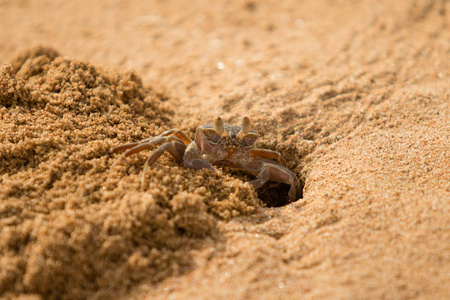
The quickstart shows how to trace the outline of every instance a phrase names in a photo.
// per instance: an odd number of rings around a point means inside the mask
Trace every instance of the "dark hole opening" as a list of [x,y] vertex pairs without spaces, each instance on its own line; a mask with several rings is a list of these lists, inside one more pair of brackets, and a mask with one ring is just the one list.
[[[256,190],[258,196],[261,200],[263,202],[269,207],[280,207],[289,204],[290,202],[288,198],[288,194],[290,187],[288,184],[269,181],[265,183],[262,187]],[[300,199],[303,197],[303,184],[296,198]]]
[[180,235],[185,235],[186,234],[186,230],[185,229],[180,227],[176,227],[176,229]]
[[[271,181],[268,181],[260,188],[256,190],[258,196],[261,201],[266,204],[267,207],[280,207],[288,204],[293,201],[289,201],[288,196],[290,185],[288,184]],[[241,170],[231,170],[232,174],[244,181],[250,181],[256,177],[250,175],[246,172]],[[300,182],[300,191],[298,191],[297,200],[303,198],[303,184],[304,183]]]

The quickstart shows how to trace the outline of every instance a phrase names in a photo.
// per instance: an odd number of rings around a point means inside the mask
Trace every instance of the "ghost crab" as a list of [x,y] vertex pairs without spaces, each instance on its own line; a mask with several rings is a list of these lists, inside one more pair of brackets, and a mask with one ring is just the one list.
[[122,145],[112,148],[112,152],[121,152],[126,150],[116,161],[113,166],[121,159],[150,148],[160,146],[150,154],[145,163],[142,178],[143,183],[147,168],[160,156],[167,151],[187,168],[198,169],[206,169],[217,171],[213,164],[233,168],[242,169],[256,176],[250,183],[256,189],[261,188],[268,180],[289,184],[290,188],[288,195],[288,201],[295,201],[300,190],[299,178],[285,166],[280,153],[272,150],[255,148],[254,144],[259,136],[257,132],[251,129],[251,123],[249,117],[243,117],[241,126],[225,124],[219,116],[213,123],[199,126],[196,130],[194,141],[181,131],[177,129],[171,129],[157,136],[133,143]]

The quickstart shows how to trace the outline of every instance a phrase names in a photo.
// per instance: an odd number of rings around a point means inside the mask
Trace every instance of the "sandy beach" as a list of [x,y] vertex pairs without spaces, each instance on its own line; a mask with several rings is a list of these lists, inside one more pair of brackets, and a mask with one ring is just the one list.
[[[450,299],[450,1],[400,1],[285,1],[172,1],[0,1],[0,299]],[[288,201],[289,185],[270,181],[257,191],[249,182],[256,177],[245,171],[218,166],[218,171],[190,169],[165,152],[143,173],[145,161],[154,148],[115,161],[121,156],[111,148],[156,136],[170,129],[180,129],[192,140],[199,125],[211,123],[220,116],[226,124],[239,124],[245,115],[260,136],[255,146],[281,153],[287,167],[299,178],[301,190],[294,201]]]

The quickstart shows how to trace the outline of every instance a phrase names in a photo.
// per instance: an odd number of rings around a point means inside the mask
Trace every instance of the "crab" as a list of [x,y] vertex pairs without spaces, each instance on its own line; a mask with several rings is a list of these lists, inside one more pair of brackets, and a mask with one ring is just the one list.
[[242,169],[257,177],[249,182],[256,190],[261,187],[269,180],[290,185],[288,196],[288,201],[295,201],[300,191],[299,179],[290,169],[285,166],[280,153],[272,150],[255,148],[255,143],[259,136],[257,132],[251,129],[251,123],[249,117],[243,117],[241,125],[224,124],[219,116],[213,123],[199,126],[196,130],[195,137],[193,141],[183,132],[177,129],[168,130],[157,136],[145,139],[141,141],[122,145],[112,148],[112,152],[124,152],[116,161],[113,166],[122,158],[158,146],[148,157],[144,165],[142,179],[143,183],[146,171],[165,151],[170,154],[187,168],[198,169],[206,169],[217,171],[214,165],[233,168]]

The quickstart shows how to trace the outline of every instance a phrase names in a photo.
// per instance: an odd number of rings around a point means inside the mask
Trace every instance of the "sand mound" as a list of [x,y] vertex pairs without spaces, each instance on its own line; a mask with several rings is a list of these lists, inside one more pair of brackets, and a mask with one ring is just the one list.
[[[219,237],[215,226],[219,220],[253,212],[258,201],[251,186],[229,176],[225,181],[220,174],[210,174],[206,177],[201,173],[181,168],[171,159],[163,159],[149,172],[147,184],[141,188],[140,176],[145,155],[130,159],[111,170],[110,166],[117,156],[110,153],[111,146],[157,134],[170,125],[171,108],[162,101],[163,96],[143,87],[140,78],[132,73],[119,73],[98,68],[85,62],[60,57],[54,49],[36,47],[19,54],[12,64],[1,69],[0,93],[2,140],[0,147],[0,171],[2,178],[0,196],[0,243],[2,268],[0,275],[0,292],[39,294],[46,298],[83,298],[97,291],[98,295],[116,293],[145,278],[156,282],[172,274],[181,274],[193,265],[188,249],[199,247],[199,240]],[[169,182],[168,174],[176,174],[175,180]]]

